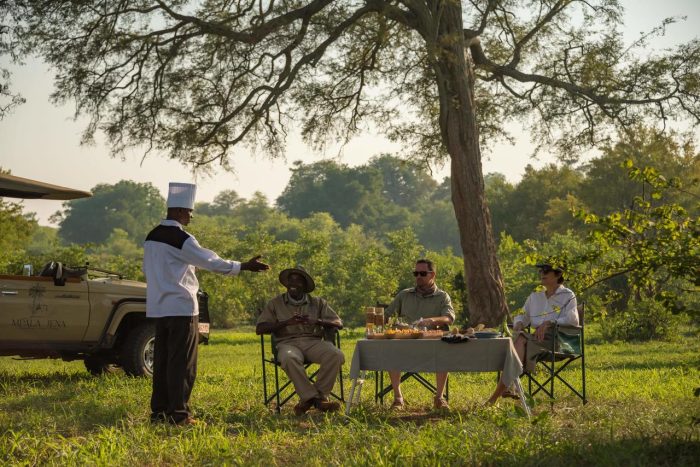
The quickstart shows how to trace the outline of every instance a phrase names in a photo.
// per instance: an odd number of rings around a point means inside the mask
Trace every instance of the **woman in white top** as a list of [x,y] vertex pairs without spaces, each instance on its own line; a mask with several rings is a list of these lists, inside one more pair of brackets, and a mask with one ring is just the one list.
[[[576,327],[579,323],[576,297],[571,290],[563,286],[564,278],[562,269],[554,267],[550,264],[538,264],[541,285],[545,290],[531,293],[524,305],[524,313],[515,317],[514,322],[514,329],[515,337],[514,346],[526,372],[532,372],[537,362],[538,355],[545,351],[551,350],[553,336],[551,330],[554,324]],[[501,396],[510,396],[505,385],[499,382],[496,389],[487,403],[492,404]],[[529,326],[536,330],[532,335],[524,330]]]

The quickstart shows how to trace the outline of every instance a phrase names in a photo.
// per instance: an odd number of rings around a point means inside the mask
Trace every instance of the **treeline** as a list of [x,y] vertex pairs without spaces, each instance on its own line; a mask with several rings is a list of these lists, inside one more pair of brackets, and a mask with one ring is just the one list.
[[[601,156],[581,166],[551,164],[539,170],[528,167],[519,183],[509,183],[502,174],[489,174],[484,179],[510,308],[517,311],[536,282],[533,263],[545,258],[566,264],[571,288],[590,303],[595,315],[615,318],[631,334],[662,335],[678,313],[697,315],[698,200],[697,181],[700,177],[700,158],[691,143],[642,128],[632,135],[602,149]],[[280,289],[275,272],[292,265],[302,265],[315,275],[319,293],[329,299],[349,323],[360,323],[362,306],[388,301],[396,292],[414,282],[410,274],[414,259],[427,255],[439,263],[438,284],[452,295],[461,323],[468,320],[457,227],[450,200],[449,178],[438,184],[423,166],[383,154],[355,168],[330,161],[309,164],[295,163],[288,186],[273,205],[260,192],[246,200],[230,190],[222,192],[210,203],[198,203],[190,230],[206,245],[226,257],[242,259],[260,251],[275,268],[272,274],[232,279],[201,272],[202,287],[211,293],[214,325],[223,326],[252,321],[256,310]],[[55,217],[60,229],[41,227],[17,205],[4,203],[0,210],[1,245],[0,270],[17,272],[23,262],[32,261],[36,267],[51,259],[77,265],[89,261],[96,266],[118,270],[140,280],[141,244],[147,231],[160,220],[165,209],[164,200],[152,185],[123,181],[93,188],[94,197],[68,202]],[[629,316],[641,309],[643,316]]]

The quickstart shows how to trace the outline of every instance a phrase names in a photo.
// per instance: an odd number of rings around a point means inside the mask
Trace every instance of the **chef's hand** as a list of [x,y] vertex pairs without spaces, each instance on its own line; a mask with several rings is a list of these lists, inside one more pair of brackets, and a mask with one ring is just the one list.
[[550,323],[549,322],[545,322],[538,327],[537,327],[534,335],[536,340],[541,343],[544,339],[547,331],[550,325]]
[[244,270],[254,272],[259,272],[269,270],[270,266],[266,264],[259,261],[262,255],[259,255],[254,257],[250,260],[246,262],[241,263],[241,270]]

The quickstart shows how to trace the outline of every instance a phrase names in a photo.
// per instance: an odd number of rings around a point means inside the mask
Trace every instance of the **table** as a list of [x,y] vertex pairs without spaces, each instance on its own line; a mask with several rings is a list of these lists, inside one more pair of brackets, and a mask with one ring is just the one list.
[[523,368],[510,338],[496,338],[492,339],[475,339],[465,342],[450,344],[437,339],[393,339],[359,340],[356,344],[350,370],[350,377],[352,381],[350,396],[347,402],[346,413],[349,413],[357,391],[357,402],[359,400],[365,372],[371,370],[381,371],[396,370],[404,372],[485,372],[498,371],[502,372],[502,382],[507,386],[514,385],[524,409],[530,415],[519,378]]

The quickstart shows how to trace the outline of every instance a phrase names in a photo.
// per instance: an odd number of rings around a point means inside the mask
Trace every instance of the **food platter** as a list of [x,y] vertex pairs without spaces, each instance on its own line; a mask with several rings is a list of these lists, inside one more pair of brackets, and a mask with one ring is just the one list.
[[406,329],[401,330],[390,330],[385,333],[386,338],[391,339],[414,339],[422,337],[422,332],[414,330]]

